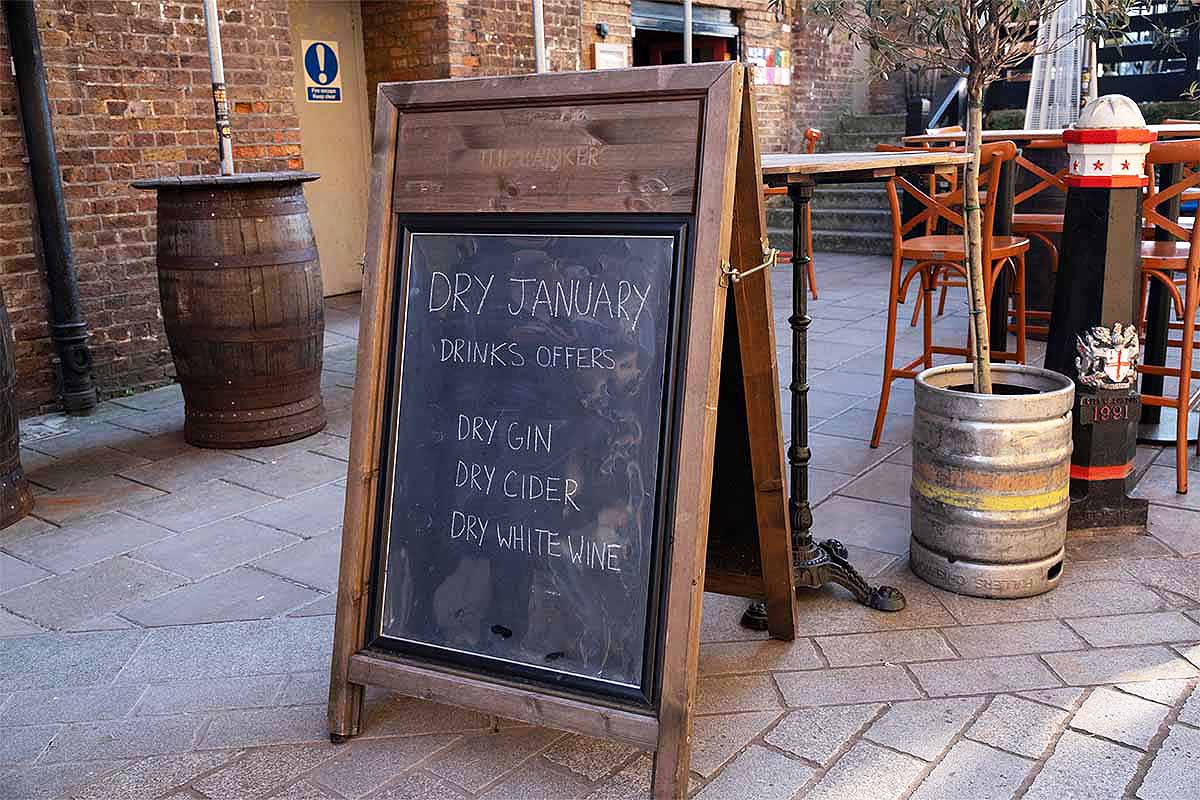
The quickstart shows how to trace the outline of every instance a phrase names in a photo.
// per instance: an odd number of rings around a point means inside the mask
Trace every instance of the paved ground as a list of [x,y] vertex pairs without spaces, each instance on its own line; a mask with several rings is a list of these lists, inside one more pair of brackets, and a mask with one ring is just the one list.
[[[2,798],[421,798],[633,798],[646,796],[649,757],[627,748],[372,692],[365,736],[335,749],[324,735],[325,697],[349,420],[357,298],[329,301],[325,383],[329,430],[292,445],[255,451],[205,452],[182,444],[182,401],[176,387],[105,403],[95,420],[44,418],[26,423],[24,464],[40,490],[36,515],[0,533],[0,777]],[[1063,584],[1049,595],[1026,601],[981,601],[935,591],[906,571],[910,388],[898,387],[883,448],[865,446],[879,384],[886,274],[882,259],[819,256],[822,299],[814,305],[811,341],[815,517],[818,533],[848,541],[857,564],[905,589],[910,607],[895,616],[865,610],[834,591],[804,597],[798,640],[786,646],[738,628],[741,600],[709,596],[705,611],[693,778],[697,798],[885,800],[889,798],[1119,798],[1200,799],[1200,493],[1177,497],[1168,455],[1149,448],[1139,454],[1140,493],[1153,500],[1151,537],[1072,540]],[[785,333],[788,270],[775,276],[778,329]],[[938,323],[943,337],[961,339],[962,314]],[[911,351],[916,336],[906,329],[901,345]]]

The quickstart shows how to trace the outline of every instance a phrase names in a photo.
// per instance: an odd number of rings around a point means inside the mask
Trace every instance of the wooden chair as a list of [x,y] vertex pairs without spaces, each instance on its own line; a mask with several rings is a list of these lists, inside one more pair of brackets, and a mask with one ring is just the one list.
[[[1063,215],[1058,213],[1024,212],[1018,210],[1013,213],[1012,231],[1014,235],[1023,236],[1037,242],[1048,250],[1050,258],[1050,270],[1057,273],[1059,254],[1057,248],[1050,236],[1063,234]],[[1033,141],[1027,144],[1014,160],[1015,167],[1031,174],[1039,180],[1014,196],[1014,208],[1019,209],[1020,204],[1048,189],[1060,190],[1065,194],[1067,188],[1065,178],[1067,171],[1065,167],[1053,174],[1031,161],[1024,155],[1024,151],[1031,149],[1059,149],[1058,143]],[[1048,334],[1050,311],[1026,310],[1027,331]],[[943,274],[937,312],[939,317],[943,314],[949,288],[965,288],[965,282]],[[1029,325],[1028,320],[1036,320],[1039,324]],[[912,324],[916,324],[915,313]]]
[[[1200,402],[1200,385],[1194,390],[1190,387],[1193,380],[1200,381],[1200,371],[1193,362],[1193,355],[1200,346],[1197,336],[1197,310],[1200,305],[1200,226],[1193,224],[1189,227],[1168,218],[1161,211],[1162,205],[1200,186],[1200,139],[1156,142],[1152,144],[1147,159],[1147,169],[1153,175],[1154,167],[1169,164],[1183,164],[1193,168],[1180,181],[1165,187],[1151,186],[1142,204],[1143,218],[1148,225],[1165,232],[1171,237],[1163,241],[1145,240],[1141,246],[1142,295],[1142,330],[1145,331],[1145,310],[1150,280],[1158,281],[1168,292],[1177,321],[1169,324],[1168,353],[1173,346],[1180,349],[1180,367],[1140,364],[1138,373],[1178,378],[1178,391],[1174,396],[1142,394],[1142,403],[1146,405],[1174,408],[1178,415],[1176,445],[1177,493],[1188,493],[1187,446],[1187,428],[1190,409]],[[1171,334],[1178,332],[1178,338],[1172,339]]]
[[[961,230],[965,220],[958,209],[962,204],[962,187],[945,195],[934,196],[904,177],[896,176],[888,181],[887,188],[893,223],[893,250],[882,388],[870,444],[873,448],[878,446],[886,415],[892,382],[898,378],[913,378],[922,369],[932,367],[934,355],[941,354],[968,357],[969,348],[933,345],[933,295],[937,288],[937,276],[944,271],[952,271],[966,280],[966,257],[964,237],[959,233],[947,235],[927,233],[939,219]],[[1013,269],[1017,332],[1015,351],[992,352],[993,359],[1025,363],[1024,259],[1030,242],[1025,237],[993,235],[996,200],[1001,164],[1015,158],[1017,150],[1014,142],[988,143],[982,147],[979,183],[983,200],[981,237],[985,297],[990,301],[999,269]],[[905,302],[909,288],[915,278],[919,280],[924,315],[922,355],[902,366],[895,366],[896,325],[899,304]],[[901,188],[924,208],[905,222],[902,217],[899,195]],[[904,238],[919,226],[923,226],[925,234]],[[891,150],[896,149],[885,145],[878,149]],[[914,262],[905,270],[904,262]]]
[[[815,276],[812,241],[811,202],[805,209],[806,218],[807,244],[809,259],[807,268],[809,289],[812,299],[819,299]],[[806,143],[805,152],[810,154],[814,153],[817,144],[823,135],[819,129],[809,127],[805,129],[804,138]],[[787,195],[788,191],[786,187],[772,187],[764,186],[764,196],[769,197],[774,196]],[[790,262],[793,257],[792,251],[778,253],[778,262]]]
[[[1195,202],[1200,202],[1200,188],[1186,190],[1182,195],[1181,200],[1186,203]],[[1200,124],[1200,121],[1193,119],[1165,119],[1163,124],[1182,124],[1195,125]]]

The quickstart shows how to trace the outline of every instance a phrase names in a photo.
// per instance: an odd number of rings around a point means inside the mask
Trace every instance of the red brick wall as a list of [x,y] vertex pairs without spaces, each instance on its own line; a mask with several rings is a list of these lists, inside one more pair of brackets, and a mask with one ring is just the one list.
[[[204,30],[199,0],[137,2],[130,0],[45,0],[38,5],[72,238],[95,357],[97,382],[103,396],[145,387],[170,379],[172,368],[159,314],[154,262],[154,197],[127,186],[135,178],[216,171]],[[372,100],[377,82],[530,72],[534,69],[532,20],[525,0],[370,0],[362,5],[367,76]],[[222,0],[223,35],[238,171],[302,167],[299,124],[295,112],[286,0]],[[29,182],[5,37],[0,29],[0,280],[16,331],[21,412],[28,413],[49,407],[55,401],[53,354],[48,332],[48,300],[35,238]],[[758,86],[760,132],[765,152],[798,148],[806,125],[826,125],[849,106],[854,79],[852,47],[841,38],[829,39],[797,9],[789,32],[764,0],[722,0],[737,11],[743,46],[793,47],[792,86]],[[544,0],[549,67],[557,71],[591,68],[596,23],[609,24],[607,42],[629,45],[631,38],[629,0]]]
[[[204,29],[200,2],[134,2],[56,0],[37,3],[71,238],[85,314],[91,333],[97,385],[102,396],[162,383],[173,371],[159,312],[155,266],[155,196],[129,187],[131,179],[216,172],[216,150]],[[286,0],[225,0],[221,5],[226,76],[233,113],[234,152],[238,172],[302,168],[299,125],[293,106],[293,77]],[[28,415],[55,403],[53,352],[48,330],[48,301],[42,264],[37,256],[31,191],[5,32],[0,25],[0,281],[15,329],[20,411]]]
[[856,73],[854,65],[854,44],[841,32],[826,34],[823,23],[805,10],[798,10],[792,23],[793,79],[791,98],[791,110],[793,122],[791,148],[798,150],[803,149],[802,135],[805,127],[831,128],[839,116],[850,111],[854,83],[863,78]]
[[[530,3],[507,0],[447,0],[450,40],[450,70],[453,77],[485,76],[529,73],[535,71],[534,37]],[[581,50],[581,24],[584,0],[544,0],[544,30],[548,66],[551,71],[570,71],[589,68],[590,64],[585,65]]]
[[379,82],[438,79],[450,77],[448,25],[446,0],[407,0],[403,2],[370,0],[362,3],[365,68],[368,86],[368,102],[372,121],[374,117],[376,88]]

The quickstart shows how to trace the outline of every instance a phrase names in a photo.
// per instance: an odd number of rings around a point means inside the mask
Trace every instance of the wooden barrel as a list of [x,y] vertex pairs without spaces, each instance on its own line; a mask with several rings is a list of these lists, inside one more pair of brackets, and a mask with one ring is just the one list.
[[200,176],[137,182],[133,186],[158,190],[157,265],[163,319],[186,406],[185,439],[193,445],[216,448],[242,448],[284,443],[321,431],[327,422],[320,392],[324,326],[322,281],[317,249],[301,184],[319,177],[314,173],[283,172],[225,176]]
[[34,505],[33,495],[24,475],[20,459],[18,418],[15,387],[16,383],[13,332],[2,293],[0,293],[0,528],[8,527],[27,515]]

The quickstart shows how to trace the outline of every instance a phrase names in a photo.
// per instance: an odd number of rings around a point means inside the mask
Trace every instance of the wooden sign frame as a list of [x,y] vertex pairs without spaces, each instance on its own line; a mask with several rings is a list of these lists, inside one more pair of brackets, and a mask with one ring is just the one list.
[[[758,148],[751,91],[743,65],[727,63],[379,85],[366,261],[329,702],[329,733],[336,743],[359,733],[366,685],[376,685],[421,698],[655,750],[653,796],[679,799],[686,795],[703,589],[766,599],[771,635],[786,640],[794,637],[795,601],[785,491],[780,407],[768,270],[750,271],[763,262],[766,242]],[[674,405],[675,441],[663,443],[670,459],[663,479],[670,487],[656,635],[654,697],[645,709],[404,654],[371,649],[367,631],[385,476],[382,470],[390,345],[395,324],[404,214],[455,214],[606,218],[643,214],[647,221],[673,216],[686,218],[690,250],[684,259],[683,306]],[[535,116],[574,109],[601,119],[589,135],[619,137],[626,120],[665,103],[697,109],[694,157],[662,170],[663,185],[687,189],[645,201],[615,186],[655,174],[655,163],[622,165],[623,173],[581,170],[574,182],[558,183],[541,173],[541,190],[505,156],[481,155],[485,176],[451,169],[435,180],[403,174],[413,162],[427,164],[429,156],[402,149],[402,128],[495,110]],[[740,566],[727,568],[709,549],[710,506],[724,507],[730,551],[741,551]],[[726,502],[711,477],[719,459],[752,499],[749,504]],[[716,453],[719,393],[730,394],[722,407],[729,444]],[[581,149],[575,164],[589,167],[590,156]]]

